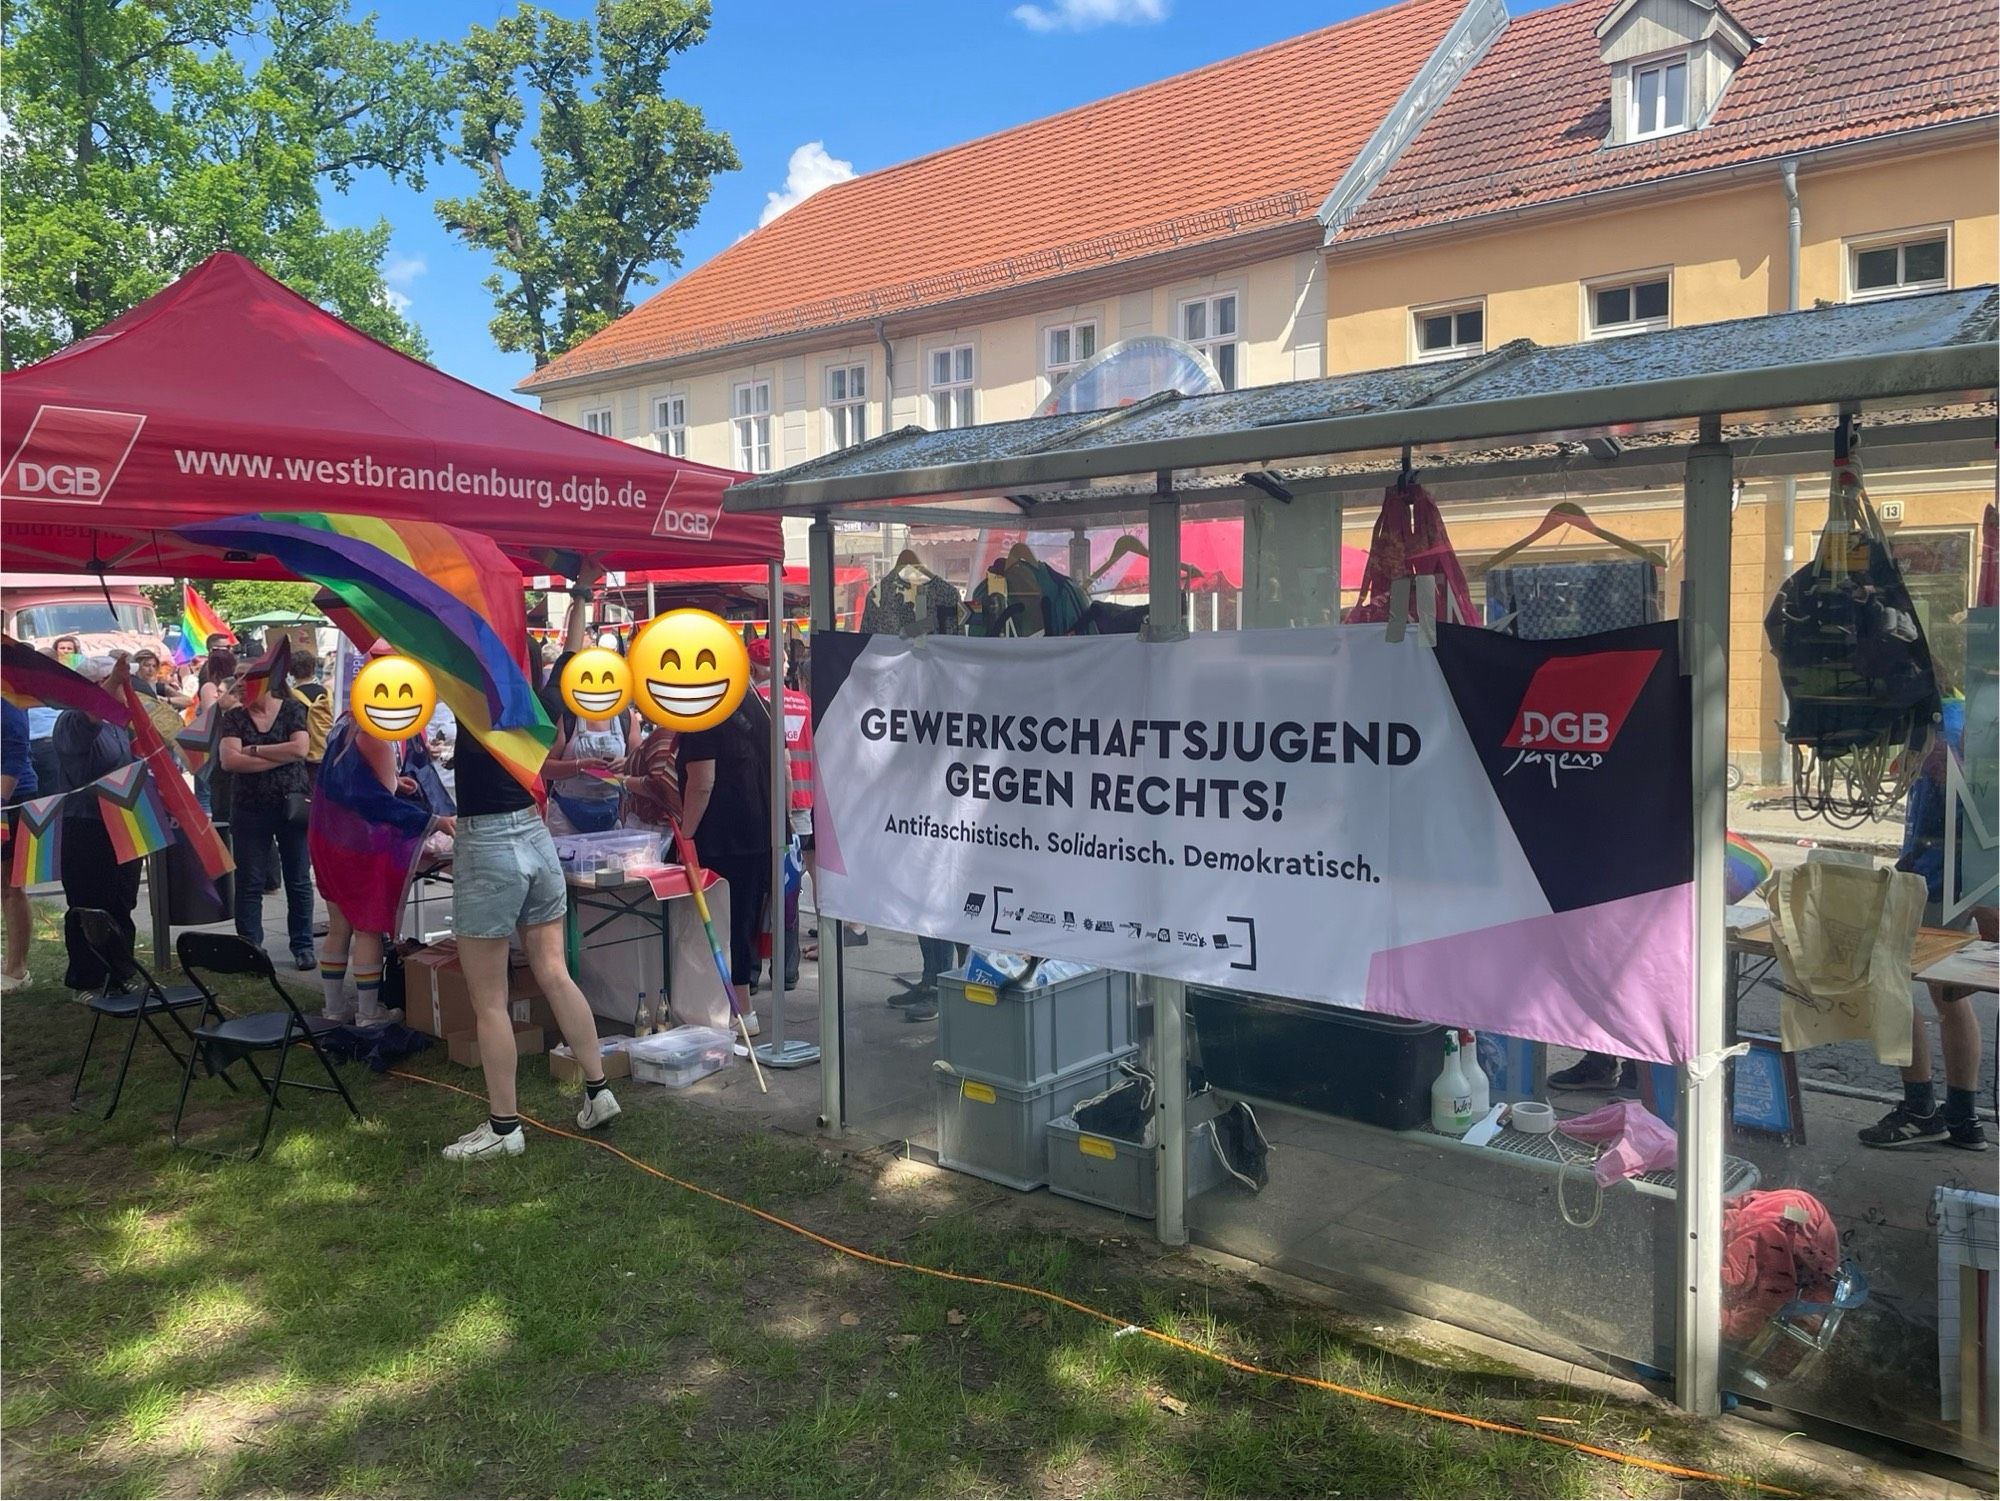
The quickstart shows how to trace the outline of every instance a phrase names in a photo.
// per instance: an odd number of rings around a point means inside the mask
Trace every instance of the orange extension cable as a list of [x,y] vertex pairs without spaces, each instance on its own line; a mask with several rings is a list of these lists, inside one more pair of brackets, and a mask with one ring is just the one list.
[[[1042,1300],[1121,1330],[1131,1330],[1158,1343],[1218,1363],[1241,1373],[1328,1392],[1376,1405],[1474,1429],[1533,1440],[1680,1479],[1743,1486],[1779,1497],[1798,1498],[1802,1493],[1760,1481],[1660,1461],[1521,1426],[1427,1406],[1311,1376],[1268,1368],[1243,1361],[1150,1327],[1134,1325],[1111,1314],[1041,1288],[930,1267],[870,1253],[832,1239],[769,1212],[672,1175],[601,1139],[559,1128],[522,1113],[519,1120],[549,1134],[603,1150],[661,1181],[744,1213],[845,1256],[876,1266],[968,1285],[1007,1291]],[[435,1078],[390,1068],[390,1076],[447,1090],[485,1104],[485,1096]]]

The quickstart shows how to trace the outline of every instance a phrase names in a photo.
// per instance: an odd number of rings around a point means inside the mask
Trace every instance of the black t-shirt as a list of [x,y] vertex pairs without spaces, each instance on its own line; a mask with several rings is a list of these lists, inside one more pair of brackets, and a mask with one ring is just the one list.
[[758,694],[750,691],[728,720],[708,730],[680,735],[679,760],[683,790],[687,785],[689,766],[702,762],[715,762],[715,782],[710,801],[693,838],[701,854],[742,856],[770,852],[770,719]]
[[[290,794],[308,792],[310,784],[304,761],[275,763],[266,771],[232,773],[230,796],[233,811],[253,809],[268,810],[281,808]],[[269,728],[259,731],[248,709],[240,707],[225,712],[220,727],[220,738],[237,738],[245,749],[257,745],[282,745],[308,728],[306,708],[291,698],[281,700]]]
[[462,723],[455,742],[453,766],[457,807],[460,817],[510,812],[535,806],[531,793],[502,766]]

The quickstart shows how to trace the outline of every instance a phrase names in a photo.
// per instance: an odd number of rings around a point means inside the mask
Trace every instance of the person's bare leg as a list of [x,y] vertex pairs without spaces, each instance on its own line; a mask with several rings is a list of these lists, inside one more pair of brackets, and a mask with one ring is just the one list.
[[491,1116],[504,1118],[517,1114],[516,1072],[518,1057],[507,999],[508,940],[500,939],[460,937],[456,944],[474,1015]]
[[[1932,1078],[1932,1060],[1924,1014],[1920,1009],[1912,1008],[1912,1063],[1898,1071],[1905,1085],[1929,1083]],[[1977,1033],[1976,1020],[1974,1026],[1975,1040]]]
[[1944,1064],[1945,1083],[1948,1089],[1976,1091],[1982,1046],[1982,1033],[1977,1014],[1970,1002],[1971,991],[1952,989],[1934,992]]
[[0,963],[0,970],[11,980],[17,980],[25,974],[32,929],[32,908],[25,889],[9,882],[0,891],[0,920],[5,920],[4,963]]
[[557,920],[520,929],[530,969],[550,1005],[562,1034],[578,1061],[586,1080],[601,1079],[604,1073],[594,1014],[567,969],[562,921]]

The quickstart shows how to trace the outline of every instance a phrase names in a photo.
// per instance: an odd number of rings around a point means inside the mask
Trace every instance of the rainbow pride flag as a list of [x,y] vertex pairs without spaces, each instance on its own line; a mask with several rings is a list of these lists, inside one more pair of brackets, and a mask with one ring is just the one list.
[[218,753],[221,716],[217,706],[212,703],[195,711],[192,717],[176,735],[174,743],[185,759],[190,770],[199,775],[209,775],[209,762]]
[[361,625],[425,665],[455,716],[520,783],[541,797],[539,773],[556,733],[535,693],[528,669],[523,590],[520,572],[490,539],[435,523],[325,513],[260,513],[181,527],[180,535],[203,546],[268,554],[293,573],[329,590]]
[[254,663],[244,670],[241,681],[241,697],[244,704],[255,702],[268,687],[274,696],[284,696],[288,679],[291,645],[289,637],[281,634],[275,638],[267,651]]
[[212,635],[221,634],[234,644],[237,638],[234,633],[191,583],[184,584],[183,614],[181,623],[184,647],[189,653],[189,660],[201,655],[206,655],[208,638]]
[[1745,837],[1732,831],[1728,833],[1725,851],[1725,900],[1731,904],[1741,903],[1758,890],[1771,875],[1773,864],[1768,855]]
[[170,769],[153,783],[168,813],[195,852],[207,875],[213,879],[235,868],[235,862],[206,813],[202,811],[188,782],[174,770],[171,754],[159,730],[140,702],[136,687],[129,679],[124,686],[135,757],[143,764]]
[[19,820],[12,851],[11,881],[17,888],[58,880],[60,875],[63,793],[57,794],[27,801],[19,806]]
[[103,776],[93,784],[98,797],[100,813],[120,864],[148,855],[171,844],[174,836],[163,803],[146,764],[136,761]]
[[39,707],[81,710],[95,719],[121,725],[128,723],[128,709],[106,690],[48,656],[11,637],[0,638],[0,697],[20,708]]

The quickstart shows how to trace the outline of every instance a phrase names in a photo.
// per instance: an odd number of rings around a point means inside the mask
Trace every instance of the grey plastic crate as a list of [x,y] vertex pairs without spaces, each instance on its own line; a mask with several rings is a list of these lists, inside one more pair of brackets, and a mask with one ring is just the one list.
[[[1116,1059],[1080,1067],[1045,1083],[1029,1086],[938,1071],[935,1082],[939,1164],[1020,1190],[1039,1188],[1047,1182],[1047,1123],[1079,1103],[1107,1090],[1113,1081]],[[1133,1056],[1137,1050],[1128,1050],[1119,1057]]]
[[[1066,1114],[1051,1119],[1046,1129],[1048,1186],[1051,1192],[1138,1217],[1153,1218],[1156,1214],[1156,1171],[1154,1150],[1138,1143],[1084,1131]],[[1207,1123],[1189,1128],[1187,1151],[1187,1194],[1190,1199],[1230,1181]]]
[[966,985],[962,971],[942,976],[939,983],[940,1055],[960,1072],[1021,1087],[1048,1082],[1076,1068],[1115,1057],[1136,1044],[1135,988],[1128,974],[1100,970],[1029,990]]

